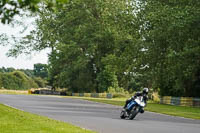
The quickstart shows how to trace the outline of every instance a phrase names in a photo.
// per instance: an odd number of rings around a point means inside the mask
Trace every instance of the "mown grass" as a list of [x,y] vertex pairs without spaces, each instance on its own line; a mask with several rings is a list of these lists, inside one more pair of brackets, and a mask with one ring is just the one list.
[[172,105],[168,105],[153,103],[149,103],[149,104],[146,109],[149,111],[154,112],[170,115],[183,117],[188,118],[196,119],[200,119],[200,108],[194,107],[177,106]]
[[[196,119],[200,119],[200,108],[190,107],[179,106],[167,105],[155,103],[151,101],[149,101],[146,108],[144,109],[148,111],[153,112],[164,114],[175,116],[183,117],[188,118]],[[121,98],[115,99],[110,99],[94,98],[81,98],[83,99],[91,101],[104,103],[109,104],[120,106],[123,106],[125,102],[126,99],[123,98],[119,99]]]
[[0,89],[0,94],[28,94],[28,90],[12,90]]
[[0,133],[93,133],[92,131],[86,130],[79,127],[74,126],[70,124],[54,120],[50,119],[46,117],[41,116],[25,112],[0,104]]

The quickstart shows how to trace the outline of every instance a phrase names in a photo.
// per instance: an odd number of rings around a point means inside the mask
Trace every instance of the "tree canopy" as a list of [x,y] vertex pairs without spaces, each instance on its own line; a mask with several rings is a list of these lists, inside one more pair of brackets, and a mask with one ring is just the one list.
[[33,73],[34,71],[34,76],[43,78],[43,79],[48,77],[48,69],[47,71],[48,67],[47,69],[47,64],[36,63],[38,64],[34,64],[34,68]]
[[47,69],[46,66],[48,65],[44,64],[35,64],[35,66],[42,66],[36,69],[40,69],[35,73],[34,71],[36,70],[26,69],[17,69],[10,67],[6,68],[4,67],[0,68],[0,89],[3,88],[8,89],[21,90],[33,88],[39,88],[37,87],[43,88],[46,86],[47,74],[48,73],[46,69]]
[[41,7],[36,21],[37,29],[23,39],[15,48],[11,50],[11,55],[17,55],[25,50],[31,51],[34,50],[40,50],[51,47],[52,51],[49,55],[49,63],[48,69],[49,75],[48,79],[51,85],[55,87],[68,88],[72,91],[77,92],[103,92],[113,90],[117,92],[132,91],[136,90],[141,87],[149,87],[160,92],[161,95],[182,96],[200,96],[200,68],[199,64],[200,54],[200,1],[196,0],[186,0],[180,1],[172,0],[168,1],[158,0],[150,0],[146,1],[142,0],[80,0],[70,0],[62,6],[53,10]]
[[152,74],[153,79],[152,83],[155,87],[160,88],[161,94],[162,95],[191,96],[200,96],[196,93],[200,92],[199,84],[197,83],[199,80],[199,70],[200,44],[200,37],[199,39],[200,31],[200,18],[199,20],[200,12],[200,2],[196,0],[173,1],[164,1],[160,0],[156,1],[150,0],[145,5],[144,10],[139,14],[143,15],[141,20],[143,23],[143,27],[141,30],[141,36],[144,37],[143,46],[147,51],[143,53],[143,62],[149,64],[150,74]]
[[38,11],[41,3],[45,3],[46,6],[44,7],[51,9],[52,9],[57,6],[58,7],[62,5],[63,4],[69,0],[66,0],[35,0],[1,0],[0,3],[0,16],[1,22],[5,24],[6,23],[10,23],[15,15],[19,14],[21,13],[23,9],[30,10],[31,12],[35,12]]

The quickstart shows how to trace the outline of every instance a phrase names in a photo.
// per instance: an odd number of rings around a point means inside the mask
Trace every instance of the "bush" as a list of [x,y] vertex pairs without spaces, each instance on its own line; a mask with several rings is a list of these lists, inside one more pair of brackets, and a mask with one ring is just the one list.
[[125,98],[130,96],[124,93],[114,93],[113,96],[113,98]]
[[7,74],[2,74],[2,80],[3,88],[10,89],[16,89],[16,90],[20,89],[19,84],[20,84],[20,80],[18,79],[14,76],[10,74],[5,73]]
[[72,91],[66,88],[65,88],[61,90],[61,94],[69,96],[72,96]]
[[108,88],[108,93],[116,93],[115,88],[111,87]]
[[113,87],[109,87],[107,92],[110,93],[125,93],[124,88],[119,87],[115,88]]
[[154,102],[159,103],[160,102],[160,98],[158,92],[153,92],[152,94],[152,98]]
[[1,83],[3,88],[10,89],[21,90],[33,88],[37,88],[39,86],[32,80],[34,79],[30,78],[22,72],[20,71],[13,71],[15,72],[1,74]]
[[2,73],[0,71],[0,90],[3,86],[2,79]]
[[44,88],[46,85],[46,81],[43,79],[39,77],[37,77],[33,78],[33,79],[37,85],[41,88]]
[[24,72],[18,71],[13,71],[15,72],[10,73],[17,78],[19,80],[20,80],[19,86],[21,86],[19,87],[23,89],[38,88],[38,86],[33,79],[27,76]]

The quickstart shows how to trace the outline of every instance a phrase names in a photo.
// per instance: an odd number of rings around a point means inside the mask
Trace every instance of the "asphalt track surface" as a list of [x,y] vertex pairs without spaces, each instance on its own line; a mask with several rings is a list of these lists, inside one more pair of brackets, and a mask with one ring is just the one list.
[[176,117],[154,113],[148,112],[143,113],[145,114],[140,114],[133,120],[123,120],[119,118],[120,110],[121,112],[121,107],[105,104],[92,102],[84,100],[69,98],[64,98],[49,96],[44,96],[22,95],[8,95],[0,94],[0,103],[22,110],[28,112],[45,116],[52,118],[56,120],[60,120],[66,122],[71,123],[75,125],[101,133],[200,133],[200,120],[195,120]]

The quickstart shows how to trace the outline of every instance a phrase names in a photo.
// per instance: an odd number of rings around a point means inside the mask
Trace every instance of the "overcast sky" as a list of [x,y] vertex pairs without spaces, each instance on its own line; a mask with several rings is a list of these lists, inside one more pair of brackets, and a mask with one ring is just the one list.
[[[7,57],[6,54],[8,51],[10,47],[8,46],[1,46],[0,44],[0,68],[3,67],[12,67],[18,69],[33,69],[33,65],[37,63],[41,63],[46,64],[48,60],[48,50],[40,51],[42,52],[33,53],[33,55],[31,56],[20,55],[19,57],[15,58],[11,57]],[[0,34],[5,33],[10,36],[13,35],[18,37],[23,36],[29,32],[29,31],[35,27],[31,26],[31,21],[26,21],[25,24],[30,26],[29,27],[28,29],[24,34],[20,34],[20,32],[22,29],[22,27],[18,26],[12,28],[12,26],[4,25],[0,23]]]

